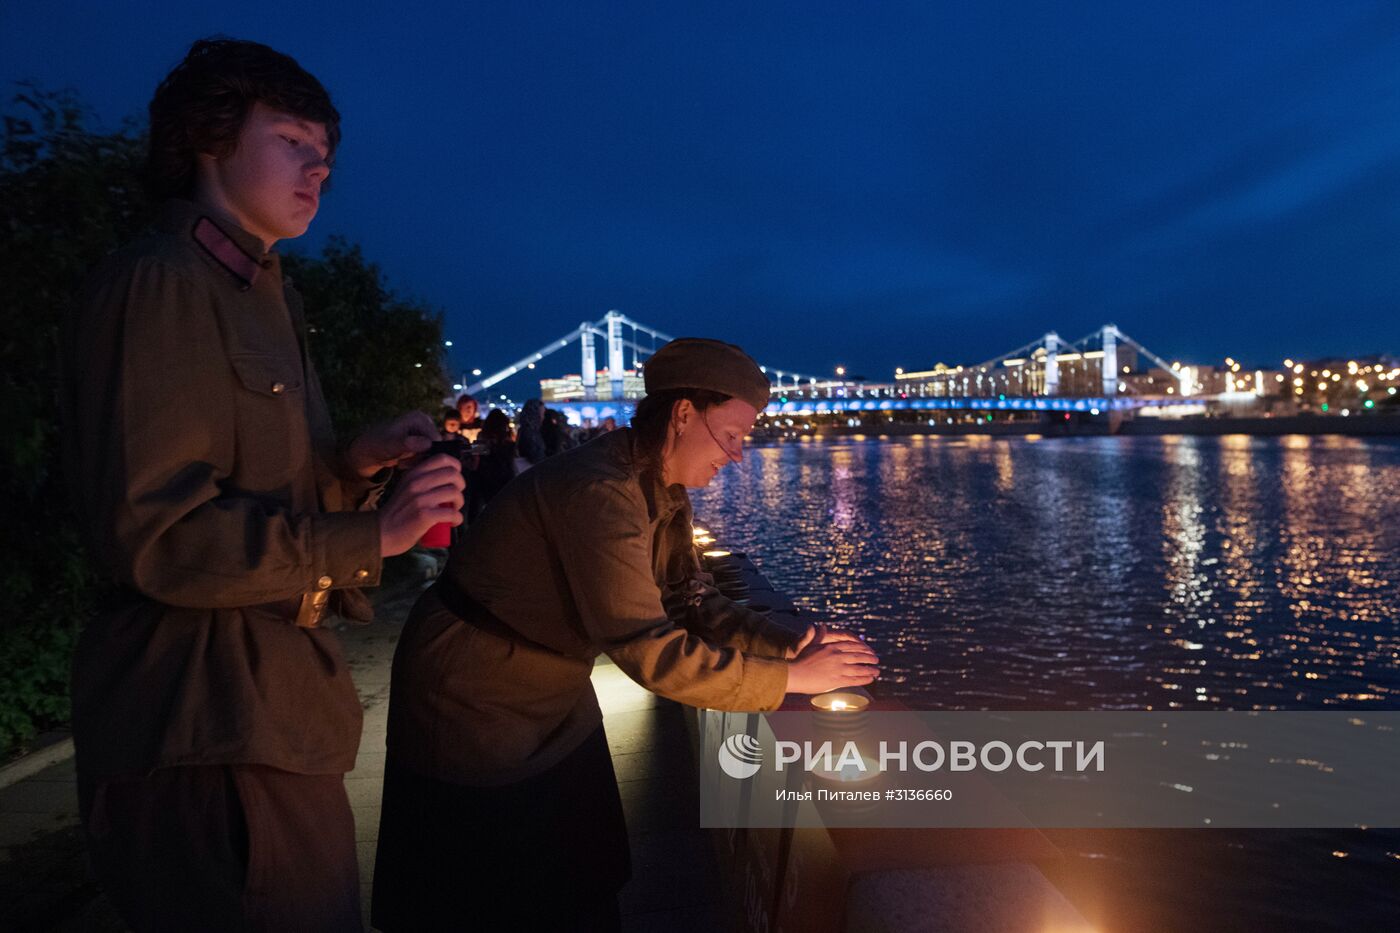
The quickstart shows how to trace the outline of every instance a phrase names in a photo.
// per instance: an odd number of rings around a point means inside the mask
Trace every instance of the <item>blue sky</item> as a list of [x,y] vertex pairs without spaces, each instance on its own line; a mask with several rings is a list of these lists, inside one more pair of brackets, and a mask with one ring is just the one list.
[[[494,369],[613,307],[669,333],[725,337],[772,365],[823,374],[839,363],[865,374],[990,358],[1052,328],[1073,339],[1110,320],[1163,356],[1207,362],[1231,355],[1259,365],[1288,356],[1400,351],[1400,5],[1383,3],[657,4],[293,4],[259,20],[249,6],[201,9],[174,3],[72,4],[61,2],[0,6],[0,78],[76,88],[108,124],[143,111],[153,87],[196,37],[218,33],[261,40],[293,55],[326,83],[344,116],[345,137],[332,190],[310,235],[290,247],[315,249],[332,232],[359,242],[399,289],[445,310],[457,364]],[[567,351],[540,372],[576,371],[576,354]]]

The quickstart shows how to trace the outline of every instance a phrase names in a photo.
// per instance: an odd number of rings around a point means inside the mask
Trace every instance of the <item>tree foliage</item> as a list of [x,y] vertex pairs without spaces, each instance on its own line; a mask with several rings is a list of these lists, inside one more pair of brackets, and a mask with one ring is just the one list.
[[316,259],[293,254],[284,257],[284,269],[304,298],[308,322],[308,344],[339,436],[347,439],[366,426],[416,408],[437,416],[446,390],[443,352],[442,315],[418,303],[401,298],[386,286],[380,268],[365,259],[359,247],[333,236]]
[[[0,148],[0,383],[2,389],[0,460],[0,546],[5,556],[0,576],[0,755],[27,742],[36,731],[67,721],[70,656],[82,623],[91,615],[101,583],[88,562],[69,505],[60,468],[57,351],[59,329],[92,265],[146,228],[153,212],[138,181],[145,150],[144,131],[132,122],[112,132],[92,129],[93,118],[75,95],[22,85],[3,111],[4,133]],[[305,298],[311,333],[309,343],[337,429],[346,436],[368,422],[417,407],[436,414],[444,394],[440,315],[397,297],[385,286],[380,270],[344,240],[333,240],[320,258],[288,256],[286,264]]]
[[0,405],[0,498],[4,504],[0,541],[5,557],[0,574],[0,751],[28,740],[36,730],[64,722],[68,715],[69,658],[82,622],[91,612],[97,584],[86,559],[68,505],[58,458],[57,340],[62,318],[74,300],[88,267],[115,246],[145,225],[149,209],[135,174],[143,159],[144,140],[133,126],[105,134],[84,129],[90,117],[71,92],[45,92],[23,84],[4,113],[4,137],[0,149],[0,313],[0,384],[5,404]]

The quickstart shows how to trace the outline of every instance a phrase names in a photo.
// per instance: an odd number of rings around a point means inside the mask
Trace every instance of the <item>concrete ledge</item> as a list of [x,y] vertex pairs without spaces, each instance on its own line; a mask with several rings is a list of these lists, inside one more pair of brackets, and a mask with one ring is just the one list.
[[34,751],[0,768],[0,788],[5,788],[26,779],[55,764],[65,761],[74,755],[73,739],[69,737]]
[[[1037,866],[1060,858],[1058,850],[1038,831],[1011,829],[748,829],[711,830],[735,929],[756,933],[778,930],[800,930],[804,933],[971,933],[1033,930],[1045,933],[1094,933],[1095,929]],[[789,599],[775,590],[748,556],[736,553],[725,559],[738,562],[751,599],[771,606],[770,621],[797,628],[806,624]],[[697,754],[705,754],[707,736],[723,729],[724,716],[758,716],[701,709],[684,718]]]

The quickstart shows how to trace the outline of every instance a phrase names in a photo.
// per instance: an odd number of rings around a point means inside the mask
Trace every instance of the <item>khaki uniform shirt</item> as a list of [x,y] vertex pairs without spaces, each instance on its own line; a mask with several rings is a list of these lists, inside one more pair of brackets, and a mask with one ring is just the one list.
[[395,654],[388,747],[398,761],[424,775],[458,783],[486,785],[513,782],[544,771],[576,748],[603,721],[589,676],[596,656],[604,652],[637,683],[658,694],[690,705],[729,710],[768,710],[781,704],[788,679],[784,654],[801,636],[726,598],[697,575],[689,499],[682,487],[650,484],[633,459],[631,430],[619,430],[549,459],[516,477],[489,505],[454,548],[444,573],[507,629],[501,632],[460,620],[430,590],[414,609]]
[[214,238],[254,259],[251,284],[194,237],[204,211],[187,201],[169,203],[155,234],[111,256],[91,276],[83,299],[63,339],[66,462],[74,503],[99,568],[119,585],[124,597],[85,627],[75,654],[73,678],[73,719],[79,769],[96,779],[144,773],[158,767],[200,763],[255,763],[300,773],[342,773],[354,767],[362,714],[337,638],[324,628],[298,628],[288,610],[305,591],[377,585],[380,572],[378,522],[371,511],[379,488],[349,473],[338,456],[322,392],[305,351],[301,298],[284,284],[277,255],[265,254],[258,238],[214,216]]

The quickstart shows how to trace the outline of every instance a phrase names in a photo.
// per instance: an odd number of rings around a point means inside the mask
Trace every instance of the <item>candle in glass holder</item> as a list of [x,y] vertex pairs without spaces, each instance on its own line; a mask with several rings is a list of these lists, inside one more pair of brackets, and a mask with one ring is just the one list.
[[870,705],[870,696],[852,691],[833,691],[811,697],[810,703],[814,709],[825,712],[860,712]]
[[714,559],[723,558],[731,556],[731,552],[727,550],[717,549],[703,551],[703,557]]

